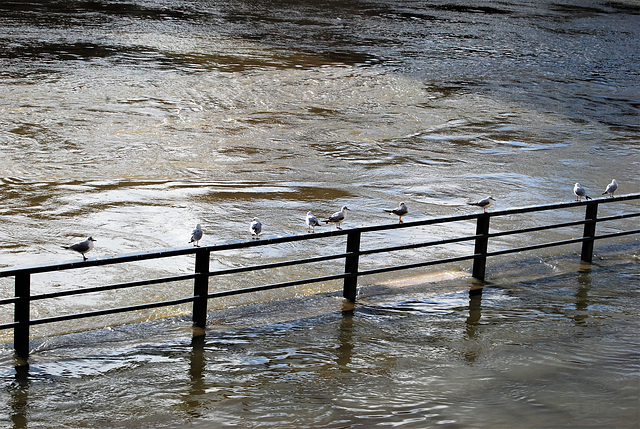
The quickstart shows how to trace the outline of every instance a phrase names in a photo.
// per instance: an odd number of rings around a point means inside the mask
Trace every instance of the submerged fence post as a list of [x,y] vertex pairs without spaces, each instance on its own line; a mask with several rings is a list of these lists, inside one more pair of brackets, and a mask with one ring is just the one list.
[[359,231],[350,231],[347,236],[347,240],[346,251],[349,255],[345,259],[345,273],[349,274],[350,273],[355,275],[344,278],[343,297],[351,302],[355,302],[357,293],[357,283],[358,279],[357,274],[358,270],[360,246],[361,232]]
[[476,235],[479,236],[475,239],[474,258],[472,276],[473,277],[481,281],[485,281],[486,259],[486,255],[488,247],[488,238],[490,218],[488,214],[485,213],[480,215],[477,219]]
[[196,252],[195,265],[195,270],[196,276],[194,280],[194,294],[195,298],[193,304],[193,324],[198,327],[203,328],[206,326],[208,293],[209,268],[210,258],[210,251],[206,249],[200,249]]
[[29,353],[29,333],[30,311],[30,273],[18,273],[15,277],[15,297],[19,298],[14,305],[14,322],[19,323],[14,328],[14,349],[18,357],[27,360]]
[[594,239],[596,230],[598,202],[591,201],[586,207],[586,211],[585,220],[587,221],[584,226],[583,238],[586,238],[582,245],[581,258],[582,261],[590,263],[592,262],[594,243]]

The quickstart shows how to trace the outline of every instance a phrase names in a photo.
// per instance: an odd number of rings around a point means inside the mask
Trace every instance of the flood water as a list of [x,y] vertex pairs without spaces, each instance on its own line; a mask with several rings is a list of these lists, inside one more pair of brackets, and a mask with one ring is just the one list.
[[[203,224],[205,245],[249,238],[248,225],[255,215],[263,221],[265,236],[306,233],[305,212],[327,216],[346,204],[350,209],[345,228],[396,222],[382,210],[406,201],[410,220],[474,212],[466,203],[493,194],[498,209],[573,200],[572,185],[579,181],[593,198],[615,177],[621,195],[640,191],[640,5],[634,1],[293,1],[1,1],[0,15],[0,269],[79,260],[62,247],[92,236],[98,241],[89,258],[187,246],[194,225]],[[192,331],[185,307],[92,320],[82,324],[35,328],[29,371],[14,367],[10,331],[0,331],[0,427],[372,427],[637,427],[640,421],[639,241],[628,238],[597,244],[594,265],[581,265],[574,246],[496,260],[488,268],[488,283],[481,295],[471,295],[468,264],[362,280],[357,307],[347,308],[332,283],[263,295],[246,303],[230,300],[211,301],[210,323],[203,335]],[[192,257],[172,260],[34,276],[31,291],[38,293],[192,272]],[[40,316],[140,301],[170,299],[183,290],[178,286],[121,294],[111,292],[83,300],[64,299],[33,309]],[[270,260],[332,253],[325,242],[306,246],[281,246],[215,256],[213,267],[235,267],[257,259]],[[473,230],[473,224],[424,231],[424,238],[440,238]],[[638,211],[638,202],[629,202],[602,208],[602,214]],[[0,279],[0,298],[13,296],[13,279]],[[522,226],[528,220],[508,217],[495,227]],[[411,261],[424,255],[408,251],[391,262]],[[404,242],[415,238],[396,231],[385,239]],[[11,307],[0,313],[0,323],[12,321]],[[436,250],[442,258],[456,254],[456,247]],[[239,279],[229,278],[216,287],[235,287]],[[282,275],[309,274],[283,270]]]

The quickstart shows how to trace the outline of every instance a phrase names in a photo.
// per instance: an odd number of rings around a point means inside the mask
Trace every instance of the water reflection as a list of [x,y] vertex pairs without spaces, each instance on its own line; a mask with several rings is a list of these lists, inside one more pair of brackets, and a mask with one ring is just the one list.
[[204,376],[206,367],[205,362],[205,350],[206,336],[203,330],[193,327],[194,331],[190,347],[191,347],[189,358],[189,377],[190,381],[188,394],[184,397],[182,405],[187,414],[195,418],[203,417],[199,411],[201,404],[200,398],[206,393],[206,386]]
[[[469,291],[469,314],[466,320],[466,340],[474,340],[478,338],[478,333],[477,331],[478,323],[481,317],[481,304],[483,288],[481,287],[472,287]],[[465,360],[469,363],[473,363],[478,359],[480,352],[479,348],[474,348],[473,344],[469,344],[464,353]]]
[[481,303],[483,288],[472,288],[469,292],[469,315],[466,320],[466,332],[468,338],[476,338],[477,336],[476,328],[479,321],[481,317]]
[[586,319],[589,317],[588,310],[590,303],[588,293],[591,288],[592,279],[591,276],[591,269],[581,269],[578,276],[578,287],[574,296],[575,298],[576,314],[572,317],[577,325],[582,325],[586,323]]
[[354,311],[353,307],[348,309],[343,309],[338,338],[337,358],[336,362],[340,371],[345,372],[350,372],[349,365],[351,363],[353,347],[353,321]]
[[7,387],[11,390],[10,408],[11,418],[14,429],[20,429],[27,428],[28,404],[30,384],[29,377],[29,365],[17,365],[15,368],[15,382]]

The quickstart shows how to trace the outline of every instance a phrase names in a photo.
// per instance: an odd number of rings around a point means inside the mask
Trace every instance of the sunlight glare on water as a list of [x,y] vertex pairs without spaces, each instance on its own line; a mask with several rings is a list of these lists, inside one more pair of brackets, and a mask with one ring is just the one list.
[[[351,209],[345,228],[398,222],[382,210],[406,201],[412,220],[476,212],[467,203],[493,194],[496,209],[571,201],[576,180],[595,198],[614,177],[624,195],[640,190],[639,116],[640,8],[632,1],[501,2],[399,1],[342,2],[166,1],[2,1],[0,13],[0,269],[80,260],[63,247],[91,236],[98,240],[90,259],[187,246],[192,229],[200,222],[205,232],[202,246],[249,239],[248,224],[255,215],[263,221],[265,237],[305,233],[304,214],[310,209],[322,219],[346,205]],[[450,264],[443,273],[426,270],[364,279],[355,309],[343,311],[338,281],[211,301],[207,332],[193,336],[188,305],[36,327],[28,372],[12,366],[11,330],[0,331],[0,425],[19,427],[150,427],[332,427],[636,427],[638,422],[638,241],[630,239],[603,244],[592,267],[581,266],[573,248],[528,254],[524,261],[498,257],[488,268],[490,281],[481,295],[470,295],[469,264]],[[33,275],[33,294],[192,273],[192,256]],[[192,281],[32,304],[35,317],[182,297],[192,291]],[[219,253],[211,258],[212,269],[332,254],[343,242],[314,241]],[[362,241],[368,250],[382,243],[405,244],[474,233],[474,223],[457,222],[441,227],[373,234]],[[242,277],[246,286],[328,273],[338,262]],[[424,259],[419,249],[362,258],[363,269]],[[511,215],[491,223],[495,231],[532,226],[532,219]],[[443,258],[471,251],[469,243],[434,248],[428,257]],[[600,217],[637,211],[637,203],[627,202],[600,208]],[[532,244],[520,237],[501,237],[491,243],[496,249]],[[533,241],[573,238],[576,231],[540,232]],[[238,277],[225,276],[211,289],[228,290],[238,286]],[[13,278],[1,278],[0,299],[13,296]],[[566,221],[575,214],[565,209],[547,221]],[[0,324],[12,321],[12,309],[0,312]],[[607,222],[600,232],[616,232],[617,224]]]

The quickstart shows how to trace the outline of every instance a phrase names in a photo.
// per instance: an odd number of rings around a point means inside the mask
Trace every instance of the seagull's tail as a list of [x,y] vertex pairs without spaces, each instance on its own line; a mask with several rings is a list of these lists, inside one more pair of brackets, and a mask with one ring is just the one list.
[[585,199],[588,200],[592,200],[592,198],[586,195],[585,194]]
[[389,213],[393,213],[393,210],[389,209],[384,209],[383,208],[384,212]]
[[61,248],[68,250],[70,249],[70,246],[61,246]]
[[606,191],[601,194],[601,195],[605,195],[609,193],[609,192]]
[[475,206],[479,206],[479,204],[475,202],[467,202],[468,205]]

